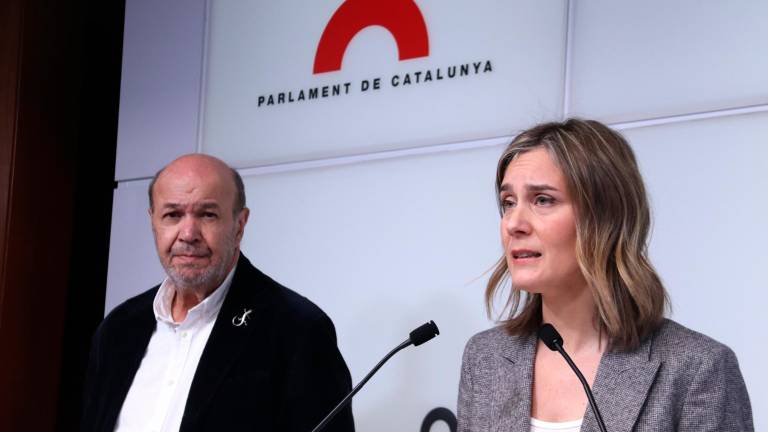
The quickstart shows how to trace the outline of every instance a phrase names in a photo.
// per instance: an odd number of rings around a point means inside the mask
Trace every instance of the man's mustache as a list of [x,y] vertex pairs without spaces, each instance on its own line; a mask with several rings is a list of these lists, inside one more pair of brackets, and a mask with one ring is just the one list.
[[211,251],[207,247],[199,248],[184,246],[174,247],[170,250],[172,256],[187,256],[206,257],[211,255]]

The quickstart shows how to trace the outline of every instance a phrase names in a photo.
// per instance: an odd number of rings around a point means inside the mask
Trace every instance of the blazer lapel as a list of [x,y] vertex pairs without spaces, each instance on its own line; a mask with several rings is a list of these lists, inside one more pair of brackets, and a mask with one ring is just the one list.
[[[658,360],[650,360],[651,336],[639,348],[631,352],[606,352],[601,361],[593,387],[594,396],[607,429],[613,432],[627,432],[631,431],[638,417],[660,365]],[[587,406],[581,432],[600,431],[591,408]]]
[[536,342],[535,334],[527,337],[517,338],[508,337],[502,346],[499,359],[500,367],[495,369],[497,374],[494,380],[494,392],[491,402],[492,423],[491,428],[492,432],[530,431],[530,420],[532,389],[533,370]]
[[269,288],[259,283],[257,271],[246,258],[240,255],[233,281],[220,310],[215,323],[201,357],[188,395],[181,430],[187,429],[196,422],[197,416],[202,412],[213,397],[217,388],[237,358],[245,343],[251,339],[253,333],[268,328],[268,316],[265,312]]

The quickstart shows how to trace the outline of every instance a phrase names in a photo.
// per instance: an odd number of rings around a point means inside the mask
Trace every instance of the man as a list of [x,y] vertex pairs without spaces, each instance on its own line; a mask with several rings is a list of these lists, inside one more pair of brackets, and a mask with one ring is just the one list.
[[[261,273],[240,252],[239,247],[249,215],[240,175],[221,161],[207,155],[193,154],[174,160],[156,175],[149,187],[149,210],[157,251],[168,277],[161,284],[115,308],[100,325],[94,337],[87,380],[83,424],[83,431],[238,431],[242,430],[310,432],[351,388],[350,374],[337,347],[333,323],[316,305]],[[327,431],[354,431],[351,409],[344,410],[326,427]]]

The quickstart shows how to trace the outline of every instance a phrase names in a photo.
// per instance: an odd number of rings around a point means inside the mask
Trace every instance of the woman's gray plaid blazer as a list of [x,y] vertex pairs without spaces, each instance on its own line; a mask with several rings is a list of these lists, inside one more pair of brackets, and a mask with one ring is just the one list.
[[[609,432],[712,431],[754,431],[748,394],[734,353],[726,346],[670,320],[665,320],[661,327],[638,348],[630,352],[606,352],[602,358],[593,387],[595,398]],[[511,336],[498,327],[477,334],[470,339],[464,351],[458,402],[458,432],[530,432],[531,397],[536,336],[522,337]],[[588,405],[581,428],[582,432],[600,431]]]

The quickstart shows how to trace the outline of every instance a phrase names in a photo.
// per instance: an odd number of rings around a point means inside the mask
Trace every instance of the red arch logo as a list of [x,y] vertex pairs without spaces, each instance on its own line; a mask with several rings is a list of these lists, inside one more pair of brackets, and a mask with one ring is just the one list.
[[420,10],[413,0],[346,0],[336,11],[325,28],[319,42],[314,61],[313,74],[336,71],[341,69],[342,61],[347,47],[356,34],[369,26],[382,26],[394,37],[398,48],[399,60],[404,60],[429,56],[429,43],[426,25]]

